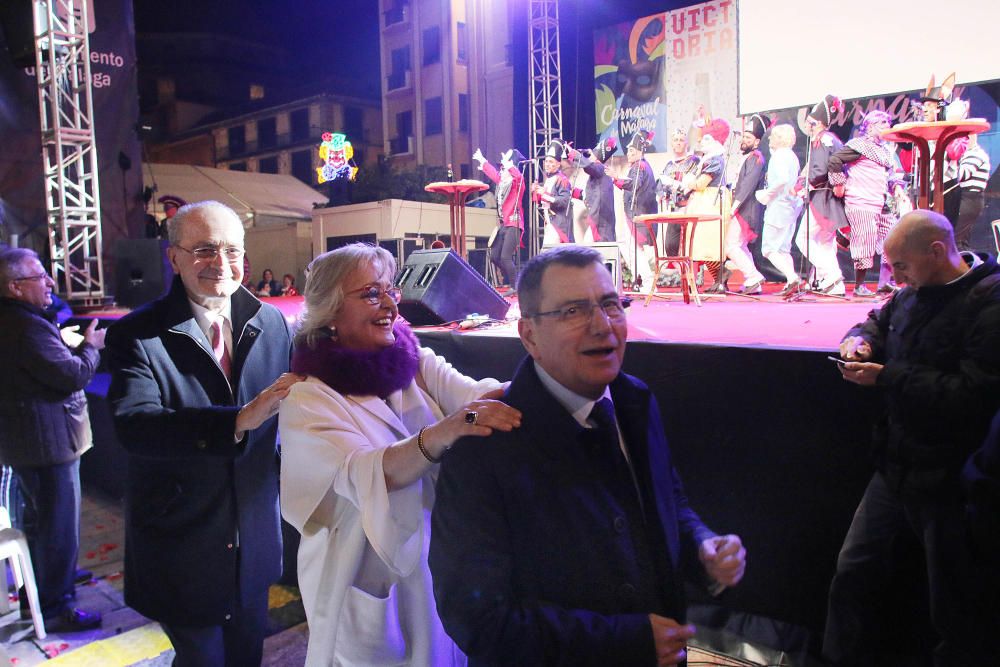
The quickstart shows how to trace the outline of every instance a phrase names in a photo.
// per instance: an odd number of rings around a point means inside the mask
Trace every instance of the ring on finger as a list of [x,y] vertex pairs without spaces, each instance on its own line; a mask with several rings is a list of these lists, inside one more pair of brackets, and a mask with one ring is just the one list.
[[469,410],[471,411],[467,411],[464,418],[466,423],[474,425],[478,423],[478,412]]

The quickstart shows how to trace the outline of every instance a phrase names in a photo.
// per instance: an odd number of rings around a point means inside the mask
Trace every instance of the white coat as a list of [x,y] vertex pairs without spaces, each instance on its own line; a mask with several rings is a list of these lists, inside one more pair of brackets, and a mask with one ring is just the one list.
[[407,665],[426,666],[465,665],[466,659],[444,632],[436,612],[427,558],[437,465],[412,486],[388,492],[381,461],[387,448],[408,442],[424,426],[434,423],[501,384],[494,379],[475,381],[457,372],[449,363],[422,347],[418,366],[423,388],[415,381],[384,401],[375,396],[344,396],[313,376],[294,385],[280,408],[279,426],[282,446],[281,503],[283,517],[301,533],[298,561],[299,585],[310,631],[306,667]]

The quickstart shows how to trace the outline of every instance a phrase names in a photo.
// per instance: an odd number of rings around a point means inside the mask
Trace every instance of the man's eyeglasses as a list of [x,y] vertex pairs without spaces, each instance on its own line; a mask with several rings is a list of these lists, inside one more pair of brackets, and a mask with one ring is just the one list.
[[21,281],[43,281],[49,278],[49,275],[46,273],[41,273],[35,275],[16,278],[15,277],[14,282]]
[[191,249],[186,248],[176,243],[174,247],[178,248],[192,255],[199,260],[203,260],[214,261],[220,254],[228,261],[233,262],[242,259],[245,253],[245,248],[234,246],[221,247],[215,246],[201,246]]
[[599,308],[611,322],[619,322],[625,319],[625,309],[621,301],[616,297],[609,297],[598,303],[587,301],[579,301],[566,304],[559,308],[554,310],[536,313],[528,316],[532,318],[541,317],[552,317],[562,323],[572,326],[581,326],[591,321],[594,311]]
[[372,305],[379,305],[382,301],[383,295],[388,295],[391,300],[396,303],[400,302],[402,293],[398,287],[383,288],[378,286],[367,286],[347,292],[346,294],[353,294],[357,293],[361,299]]

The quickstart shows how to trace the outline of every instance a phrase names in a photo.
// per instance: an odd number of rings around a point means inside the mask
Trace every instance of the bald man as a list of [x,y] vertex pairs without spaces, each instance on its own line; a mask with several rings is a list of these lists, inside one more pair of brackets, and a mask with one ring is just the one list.
[[823,653],[836,665],[879,664],[871,660],[887,647],[880,620],[893,617],[884,605],[885,593],[897,569],[898,537],[919,543],[926,564],[931,622],[936,632],[934,660],[937,665],[981,664],[994,633],[988,632],[988,609],[966,550],[964,515],[960,481],[961,466],[987,435],[992,416],[1000,407],[1000,269],[993,257],[958,252],[950,223],[943,215],[920,209],[905,215],[885,240],[884,251],[897,283],[907,287],[849,331],[839,349],[847,363],[840,369],[845,380],[883,392],[887,410],[873,431],[877,469],[860,503],[842,547],[831,587]]

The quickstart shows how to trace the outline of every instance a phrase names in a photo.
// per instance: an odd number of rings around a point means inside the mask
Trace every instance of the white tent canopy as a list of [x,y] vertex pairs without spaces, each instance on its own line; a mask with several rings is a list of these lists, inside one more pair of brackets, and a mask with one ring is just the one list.
[[159,164],[143,163],[144,186],[157,187],[152,202],[154,214],[162,218],[162,206],[155,200],[166,194],[176,195],[188,202],[215,200],[227,205],[245,220],[263,222],[275,218],[286,221],[290,219],[311,220],[314,203],[326,204],[327,198],[292,176],[226,170],[197,166],[177,164]]

